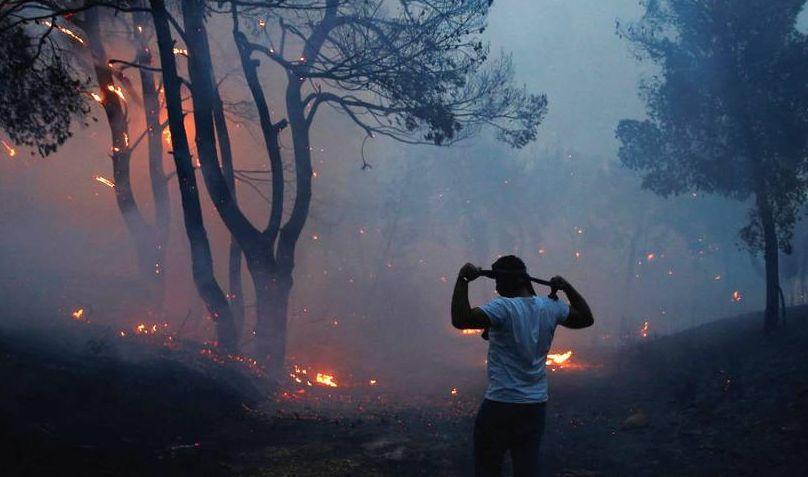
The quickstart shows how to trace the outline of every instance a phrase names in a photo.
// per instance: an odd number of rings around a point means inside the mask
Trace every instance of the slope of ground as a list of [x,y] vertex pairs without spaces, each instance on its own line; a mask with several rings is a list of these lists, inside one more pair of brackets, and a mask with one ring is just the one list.
[[[469,475],[471,427],[484,383],[478,372],[467,377],[474,385],[458,396],[349,395],[349,390],[313,392],[303,398],[258,401],[257,381],[194,355],[194,359],[173,350],[138,354],[105,345],[105,340],[73,341],[6,333],[0,335],[0,447],[10,475],[211,475],[286,476]],[[578,476],[808,475],[808,308],[789,309],[789,327],[771,336],[762,335],[760,316],[739,316],[588,359],[597,367],[551,374],[552,395],[543,451],[547,475]]]

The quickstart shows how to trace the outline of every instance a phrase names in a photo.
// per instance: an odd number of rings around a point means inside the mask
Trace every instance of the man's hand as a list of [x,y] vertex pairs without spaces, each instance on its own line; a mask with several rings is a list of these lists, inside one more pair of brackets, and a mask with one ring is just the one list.
[[481,276],[481,268],[474,265],[470,263],[466,263],[459,271],[459,277],[463,279],[467,282],[470,282]]
[[570,289],[571,286],[567,280],[560,276],[553,276],[550,280],[551,288],[566,292]]
[[555,276],[550,279],[551,287],[555,290],[559,290],[564,292],[569,300],[570,304],[570,312],[568,317],[561,325],[568,328],[577,329],[589,327],[594,323],[594,318],[590,308],[586,301],[580,294],[567,280],[560,276]]

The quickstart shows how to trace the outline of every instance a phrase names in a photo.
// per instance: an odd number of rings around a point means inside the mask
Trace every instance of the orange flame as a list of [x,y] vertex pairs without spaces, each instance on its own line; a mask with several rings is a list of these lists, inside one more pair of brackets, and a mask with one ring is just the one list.
[[318,384],[320,384],[331,387],[338,387],[338,384],[334,381],[335,377],[334,376],[322,373],[317,373],[315,380]]
[[640,335],[642,338],[646,338],[648,336],[649,332],[649,322],[645,321],[642,326],[640,330]]
[[14,148],[8,143],[4,140],[0,140],[9,157],[13,157],[16,156],[17,152],[15,148]]
[[118,96],[121,100],[121,101],[126,102],[126,98],[124,94],[122,89],[118,86],[112,84],[108,84],[106,89]]
[[567,352],[556,354],[548,354],[546,358],[546,365],[561,365],[565,363],[572,357],[573,353],[571,350],[565,351]]
[[103,97],[98,93],[92,92],[88,94],[98,103],[103,105]]
[[87,322],[87,318],[83,315],[85,315],[85,309],[81,308],[75,310],[70,314],[73,320]]
[[84,46],[86,45],[85,41],[79,36],[69,29],[65,27],[58,25],[54,25],[50,22],[46,20],[42,23],[48,27],[52,27],[56,29],[65,35]]
[[114,188],[115,186],[114,182],[111,181],[101,176],[95,176],[95,180],[111,188]]

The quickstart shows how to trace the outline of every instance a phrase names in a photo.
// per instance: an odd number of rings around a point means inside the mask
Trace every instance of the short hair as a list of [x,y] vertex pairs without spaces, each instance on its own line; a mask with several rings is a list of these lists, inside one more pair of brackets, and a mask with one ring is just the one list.
[[526,266],[523,260],[518,257],[514,255],[507,255],[498,258],[492,265],[492,270],[504,270],[516,272],[527,272]]
[[504,296],[516,296],[520,289],[524,286],[528,289],[531,294],[535,295],[536,293],[527,277],[527,268],[523,260],[514,255],[507,255],[498,258],[491,266],[492,270],[515,272],[513,275],[496,277],[497,291]]

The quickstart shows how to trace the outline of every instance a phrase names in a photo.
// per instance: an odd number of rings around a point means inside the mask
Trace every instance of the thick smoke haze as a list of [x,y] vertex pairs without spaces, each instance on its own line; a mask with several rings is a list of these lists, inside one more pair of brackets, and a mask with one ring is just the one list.
[[[450,147],[410,146],[382,138],[369,139],[344,115],[326,108],[311,130],[315,174],[312,211],[298,247],[291,302],[289,359],[348,367],[406,370],[480,366],[485,343],[476,335],[462,336],[449,325],[450,294],[459,266],[468,261],[488,267],[499,255],[514,253],[524,258],[533,276],[563,275],[586,295],[597,317],[597,326],[576,334],[559,331],[555,347],[580,349],[640,339],[643,325],[650,334],[661,335],[729,315],[760,309],[764,299],[762,262],[742,247],[736,233],[746,222],[746,205],[699,194],[664,199],[641,189],[639,176],[619,165],[615,129],[621,118],[642,119],[646,112],[637,91],[641,80],[655,72],[635,59],[628,44],[616,34],[616,22],[636,21],[641,13],[637,0],[600,0],[495,2],[485,35],[493,51],[511,55],[518,79],[529,91],[547,93],[550,108],[536,142],[516,151],[496,141],[490,132]],[[109,134],[102,111],[94,110],[94,116],[52,157],[0,156],[0,284],[2,319],[14,325],[49,326],[68,319],[73,309],[85,308],[92,322],[126,330],[146,319],[148,292],[138,275],[133,248],[110,189],[93,178],[111,176]],[[214,340],[213,327],[194,289],[175,181],[171,181],[172,225],[166,264],[165,321],[175,328],[183,324],[182,337],[201,341]],[[227,20],[210,24],[216,73],[226,102],[236,106],[248,96]],[[265,149],[250,110],[232,126],[235,162],[238,169],[266,169]],[[228,236],[205,191],[201,195],[219,277],[226,277]],[[255,223],[263,223],[268,184],[256,181],[258,192],[241,182],[238,186],[239,199]],[[145,148],[134,153],[132,166],[135,194],[151,215]],[[263,68],[262,77],[275,109],[282,107],[281,72]],[[494,282],[482,279],[471,285],[476,305],[494,295]],[[243,271],[249,322],[254,300],[247,271]],[[137,134],[144,129],[141,114],[131,114],[129,129]],[[800,291],[785,282],[786,300],[801,301]],[[287,162],[291,161],[289,133],[280,136]],[[110,56],[128,54],[123,41]],[[169,155],[165,157],[166,170],[174,169]]]

